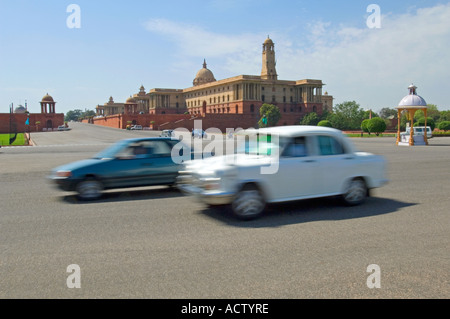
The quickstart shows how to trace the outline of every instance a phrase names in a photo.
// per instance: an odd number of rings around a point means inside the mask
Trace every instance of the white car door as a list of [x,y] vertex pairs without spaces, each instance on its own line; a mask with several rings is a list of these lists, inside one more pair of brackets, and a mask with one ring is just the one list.
[[278,173],[271,175],[267,175],[268,183],[270,190],[271,198],[270,200],[274,202],[279,201],[285,201],[295,199],[299,199],[315,195],[319,190],[319,185],[317,182],[316,173],[318,162],[314,158],[310,156],[311,152],[311,147],[309,137],[302,136],[290,139],[283,151],[280,155]]
[[349,177],[353,176],[355,167],[356,156],[346,150],[342,142],[334,136],[322,135],[315,136],[317,156],[315,158],[317,161],[317,173],[316,177],[319,181],[320,185],[320,193],[323,195],[335,195],[340,193],[343,184]]

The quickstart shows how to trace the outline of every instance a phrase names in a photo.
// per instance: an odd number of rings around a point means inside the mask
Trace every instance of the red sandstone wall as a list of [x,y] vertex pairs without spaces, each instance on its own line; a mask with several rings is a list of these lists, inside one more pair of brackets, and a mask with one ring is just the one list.
[[[0,116],[0,133],[10,133],[10,116],[12,120],[12,131],[22,132],[29,131],[33,132],[40,131],[48,127],[52,129],[64,124],[64,113],[51,113],[47,114],[35,113],[30,113],[29,118],[30,126],[25,125],[27,118],[27,114],[21,114],[13,113],[12,115],[9,113],[2,113]],[[40,124],[36,125],[39,120]]]
[[[202,120],[202,128],[205,130],[209,128],[217,128],[223,132],[228,128],[256,128],[260,117],[259,111],[262,103],[255,101],[246,101],[237,103],[230,104],[230,113],[222,107],[211,106],[207,108],[208,113],[202,115],[178,114],[122,114],[109,116],[102,118],[95,118],[91,120],[93,124],[124,129],[129,125],[141,125],[144,127],[151,127],[156,130],[183,128],[190,130],[194,129],[194,120]],[[322,104],[316,103],[312,104],[296,105],[288,103],[278,103],[281,114],[281,118],[277,125],[298,125],[303,116],[314,110],[320,115],[322,114]],[[239,114],[234,113],[237,107]]]

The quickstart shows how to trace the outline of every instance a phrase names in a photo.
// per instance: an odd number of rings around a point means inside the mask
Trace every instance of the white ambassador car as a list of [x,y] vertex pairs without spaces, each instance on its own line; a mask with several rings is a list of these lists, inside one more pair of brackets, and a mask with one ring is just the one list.
[[195,197],[208,205],[230,205],[236,217],[246,220],[257,218],[263,213],[267,203],[273,203],[339,195],[349,205],[357,205],[363,203],[371,189],[383,186],[386,182],[386,161],[382,156],[356,151],[348,138],[338,130],[324,127],[306,126],[283,126],[247,131],[236,135],[238,148],[235,154],[213,157],[201,160],[193,160],[184,163],[184,170],[179,173],[178,186],[180,190]]

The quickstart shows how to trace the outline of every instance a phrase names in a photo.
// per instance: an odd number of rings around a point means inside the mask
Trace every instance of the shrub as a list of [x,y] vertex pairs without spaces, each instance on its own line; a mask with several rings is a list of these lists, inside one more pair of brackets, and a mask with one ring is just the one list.
[[364,119],[366,120],[363,120],[361,124],[361,128],[363,132],[367,132],[370,133],[367,126],[370,120],[368,119]]
[[332,128],[332,125],[330,121],[326,120],[324,120],[320,121],[317,125],[319,126],[328,127]]
[[450,121],[443,121],[439,123],[438,128],[440,130],[446,131],[450,130]]
[[368,128],[369,132],[374,133],[378,136],[379,134],[384,132],[385,131],[387,126],[385,121],[381,118],[377,117],[370,119],[367,125],[367,130]]

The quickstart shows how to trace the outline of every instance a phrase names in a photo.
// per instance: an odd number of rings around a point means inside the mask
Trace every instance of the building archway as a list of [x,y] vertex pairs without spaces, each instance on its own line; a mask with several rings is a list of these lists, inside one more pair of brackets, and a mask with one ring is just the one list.
[[53,123],[51,119],[50,119],[46,121],[46,128],[48,129],[52,129],[53,127]]

